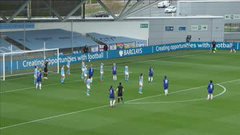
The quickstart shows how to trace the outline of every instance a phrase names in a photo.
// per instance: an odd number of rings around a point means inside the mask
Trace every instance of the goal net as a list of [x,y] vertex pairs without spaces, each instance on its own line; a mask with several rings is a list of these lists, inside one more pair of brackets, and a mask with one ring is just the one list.
[[34,67],[37,66],[43,70],[44,68],[44,64],[47,60],[48,62],[48,70],[51,74],[51,72],[59,73],[59,49],[57,48],[53,49],[43,49],[39,50],[23,51],[13,52],[5,53],[1,53],[0,56],[0,76],[2,80],[4,80],[9,77],[18,76],[28,74],[33,74],[34,70]]

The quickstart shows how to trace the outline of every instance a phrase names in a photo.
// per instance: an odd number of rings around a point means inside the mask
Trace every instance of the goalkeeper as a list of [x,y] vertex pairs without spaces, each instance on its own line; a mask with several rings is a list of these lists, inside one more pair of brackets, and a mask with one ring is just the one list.
[[47,60],[44,64],[44,79],[48,79],[48,62]]

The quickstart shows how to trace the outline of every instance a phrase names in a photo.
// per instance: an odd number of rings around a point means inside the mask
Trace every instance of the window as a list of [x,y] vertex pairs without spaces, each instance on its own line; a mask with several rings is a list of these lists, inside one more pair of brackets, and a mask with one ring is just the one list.
[[174,26],[165,26],[165,31],[174,31]]
[[186,31],[186,27],[179,27],[178,30],[181,31]]
[[229,23],[225,24],[224,28],[224,32],[240,32],[240,23]]

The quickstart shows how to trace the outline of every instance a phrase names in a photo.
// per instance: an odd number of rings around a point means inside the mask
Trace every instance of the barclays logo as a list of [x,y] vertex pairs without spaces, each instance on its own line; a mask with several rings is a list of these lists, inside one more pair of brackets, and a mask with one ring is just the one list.
[[119,52],[119,56],[122,57],[124,53],[123,50],[120,50]]

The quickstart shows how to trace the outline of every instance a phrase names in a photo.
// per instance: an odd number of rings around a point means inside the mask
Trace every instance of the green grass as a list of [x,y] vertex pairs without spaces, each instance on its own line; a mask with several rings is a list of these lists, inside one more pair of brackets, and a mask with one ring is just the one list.
[[[5,81],[1,81],[0,113],[0,135],[41,135],[45,134],[58,135],[127,135],[154,135],[158,134],[169,135],[236,135],[240,134],[240,115],[239,98],[240,94],[239,90],[240,82],[240,53],[231,54],[227,51],[220,51],[215,54],[211,54],[205,51],[179,51],[177,52],[165,53],[153,55],[125,58],[105,61],[101,61],[105,63],[105,79],[103,83],[99,81],[99,61],[92,63],[96,68],[90,97],[85,96],[86,86],[80,78],[80,64],[72,66],[72,75],[66,79],[65,84],[60,85],[60,76],[55,74],[49,74],[49,80],[43,81],[43,89],[40,91],[36,91],[33,84],[33,75],[22,76],[9,78]],[[125,104],[119,104],[114,108],[109,108],[108,91],[110,85],[116,87],[119,82],[123,82],[125,89]],[[215,83],[219,83],[227,89],[225,93],[211,101],[206,101],[207,92],[206,87],[211,78],[215,84],[215,95],[222,93],[224,89]],[[164,75],[167,75],[170,81],[170,96],[163,96],[162,79]],[[117,62],[119,75],[117,83],[112,81],[111,70],[112,62]],[[140,73],[144,74],[144,81],[143,95],[138,95],[138,77]],[[149,65],[153,66],[155,71],[154,82],[148,84],[147,79]],[[130,75],[130,81],[126,83],[123,76],[124,65],[129,65]]]

